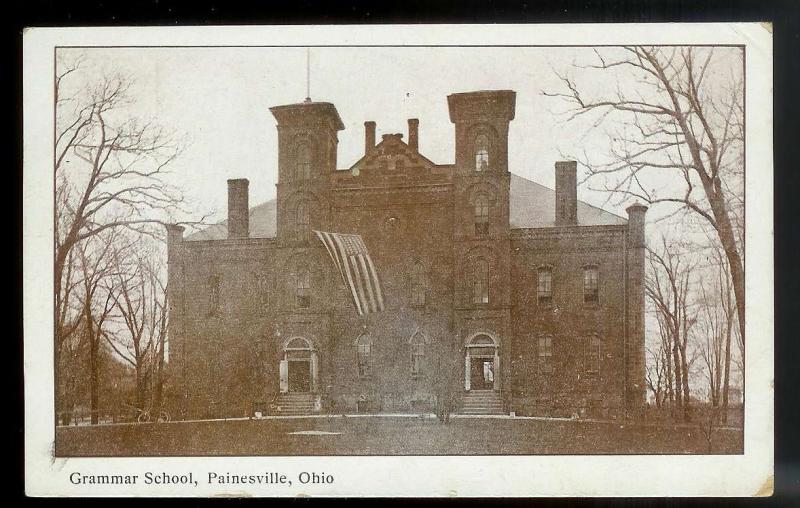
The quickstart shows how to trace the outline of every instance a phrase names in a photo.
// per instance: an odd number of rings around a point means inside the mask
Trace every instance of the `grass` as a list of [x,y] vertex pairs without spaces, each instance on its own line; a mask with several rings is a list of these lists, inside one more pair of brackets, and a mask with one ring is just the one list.
[[[676,454],[709,453],[709,444],[702,430],[692,426],[622,424],[609,422],[487,418],[457,418],[445,425],[432,418],[372,417],[337,417],[315,418],[210,421],[63,427],[56,429],[56,455],[60,457],[85,456],[158,456],[361,455],[402,455],[613,454]],[[740,454],[743,450],[742,430],[717,428],[712,435],[710,454]],[[302,434],[303,431],[321,431],[335,434]]]

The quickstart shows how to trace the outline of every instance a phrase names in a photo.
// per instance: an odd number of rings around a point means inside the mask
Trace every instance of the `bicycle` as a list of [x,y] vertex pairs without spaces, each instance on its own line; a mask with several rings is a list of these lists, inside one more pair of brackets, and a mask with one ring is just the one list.
[[136,421],[139,423],[165,423],[170,421],[170,416],[165,410],[161,409],[158,413],[158,417],[154,420],[151,414],[151,410],[138,408],[133,406],[128,406],[135,410],[136,414]]

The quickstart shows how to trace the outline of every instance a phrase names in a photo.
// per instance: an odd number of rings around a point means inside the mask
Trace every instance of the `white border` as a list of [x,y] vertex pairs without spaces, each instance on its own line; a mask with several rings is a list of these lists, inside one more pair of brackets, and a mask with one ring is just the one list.
[[[26,30],[23,37],[24,145],[23,204],[25,427],[26,494],[36,496],[112,496],[135,495],[209,496],[217,495],[288,496],[571,496],[745,496],[770,494],[773,466],[773,339],[772,38],[769,25],[752,23],[731,24],[499,25],[288,26],[256,27],[38,28]],[[52,240],[53,47],[57,45],[117,46],[200,45],[596,45],[635,44],[742,44],[746,46],[747,180],[746,276],[747,310],[745,454],[740,456],[552,456],[188,458],[53,459]],[[290,476],[302,471],[335,473],[336,483],[328,485],[259,488],[255,487],[217,488],[210,486],[165,489],[142,485],[125,488],[118,486],[82,487],[69,484],[68,471],[127,474],[159,471],[218,470],[250,474],[278,470]]]

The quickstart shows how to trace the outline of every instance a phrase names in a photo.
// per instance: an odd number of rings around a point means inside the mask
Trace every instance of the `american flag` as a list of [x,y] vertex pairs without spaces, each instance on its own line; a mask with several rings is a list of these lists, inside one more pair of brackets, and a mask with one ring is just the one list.
[[324,245],[339,271],[345,284],[349,287],[354,304],[359,315],[363,316],[370,313],[384,310],[384,302],[381,286],[377,272],[361,236],[357,234],[348,234],[313,231]]

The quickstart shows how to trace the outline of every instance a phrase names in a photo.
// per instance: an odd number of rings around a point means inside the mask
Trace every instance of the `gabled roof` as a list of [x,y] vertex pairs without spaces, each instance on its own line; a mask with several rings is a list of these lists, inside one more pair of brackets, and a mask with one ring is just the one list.
[[[549,188],[512,173],[510,185],[510,225],[512,229],[555,227],[555,191]],[[275,238],[277,229],[276,200],[272,199],[250,209],[250,238]],[[627,219],[578,200],[577,208],[578,226],[623,225],[627,223]],[[211,240],[219,240],[227,238],[227,221],[223,221],[185,237],[188,241]]]

